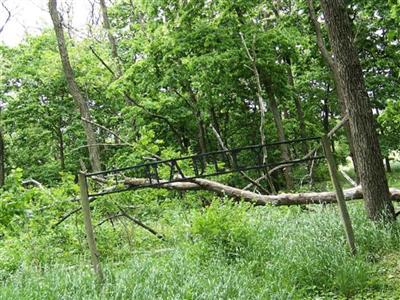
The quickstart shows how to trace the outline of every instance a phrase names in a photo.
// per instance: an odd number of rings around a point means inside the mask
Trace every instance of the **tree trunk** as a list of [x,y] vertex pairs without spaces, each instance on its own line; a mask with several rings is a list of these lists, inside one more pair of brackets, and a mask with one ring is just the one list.
[[116,64],[116,78],[118,78],[122,76],[122,69],[120,61],[118,54],[118,50],[116,40],[113,34],[112,33],[109,19],[108,14],[108,10],[106,5],[105,0],[100,0],[100,3],[103,21],[103,26],[106,31],[107,31],[107,35],[111,48],[111,55],[113,59]]
[[[199,190],[205,190],[224,196],[228,196],[232,198],[249,202],[255,205],[266,205],[283,206],[310,204],[319,204],[336,203],[336,192],[310,192],[293,194],[264,195],[253,192],[240,189],[217,182],[206,179],[194,179],[190,181],[168,183],[161,180],[159,185],[152,187],[157,188],[182,191]],[[345,200],[363,199],[363,194],[362,189],[358,187],[343,190]],[[122,183],[128,187],[136,187],[149,184],[148,178],[126,178]],[[388,197],[395,202],[400,200],[400,189],[391,189]],[[93,178],[102,182],[105,182],[105,179],[97,178]],[[113,189],[108,189],[108,191],[113,191]]]
[[[297,95],[294,95],[293,97],[295,105],[297,118],[299,125],[300,137],[302,138],[306,138],[307,136],[306,131],[306,127],[305,122],[304,113],[300,99]],[[292,66],[290,58],[286,58],[286,60],[288,67],[288,82],[294,93],[295,88],[294,79],[292,70]],[[307,143],[303,143],[302,146],[303,155],[306,155],[308,152],[308,148]]]
[[[317,45],[320,51],[325,63],[330,69],[333,76],[334,83],[340,110],[341,118],[345,118],[347,112],[346,107],[346,102],[344,98],[345,97],[341,83],[336,62],[332,57],[331,53],[325,47],[322,35],[321,28],[316,15],[313,4],[313,0],[307,0],[309,10],[309,14],[315,30],[317,39]],[[354,143],[350,130],[350,125],[345,123],[344,127],[345,135],[348,142],[349,146],[350,157],[352,158],[357,183],[360,183],[358,168],[358,164],[356,160],[354,147]]]
[[[267,93],[269,98],[269,106],[273,115],[274,120],[278,135],[279,142],[283,142],[287,140],[286,139],[284,129],[280,112],[274,95],[270,86],[270,85],[266,84]],[[293,189],[293,182],[291,172],[291,167],[286,167],[283,171],[286,183],[287,189]],[[281,157],[283,161],[291,161],[289,149],[287,144],[281,144],[280,147],[281,153]]]
[[212,120],[212,125],[215,129],[218,134],[223,140],[224,143],[226,143],[226,140],[223,139],[223,134],[222,136],[221,128],[219,120],[219,118],[216,113],[214,105],[211,105],[210,111],[210,115]]
[[343,94],[349,119],[351,135],[354,145],[355,155],[364,196],[366,209],[370,218],[376,220],[386,217],[390,219],[395,219],[395,214],[393,205],[389,200],[389,190],[382,159],[377,135],[370,104],[364,82],[362,69],[355,46],[353,42],[353,36],[350,19],[347,13],[345,0],[321,0],[321,4],[327,25],[329,37],[335,59],[337,69],[338,81],[342,89]]
[[[90,120],[91,118],[88,105],[81,91],[76,82],[72,67],[71,66],[65,41],[64,32],[57,9],[57,0],[49,0],[49,9],[55,32],[62,64],[68,87],[69,91],[77,105],[82,119]],[[92,126],[90,123],[82,121],[82,124],[84,128],[88,145],[89,156],[91,165],[94,172],[102,170],[101,169],[100,151],[96,141],[96,136]]]
[[57,129],[58,144],[59,151],[60,167],[63,172],[65,169],[65,155],[64,150],[65,152],[64,137],[61,129],[62,127],[62,123],[61,120],[59,126]]

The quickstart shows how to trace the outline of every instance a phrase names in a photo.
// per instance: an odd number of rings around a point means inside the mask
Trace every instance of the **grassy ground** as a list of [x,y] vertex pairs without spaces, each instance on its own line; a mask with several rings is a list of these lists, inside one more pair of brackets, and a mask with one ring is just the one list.
[[[193,193],[186,196],[187,200],[176,198],[161,202],[154,206],[146,204],[146,215],[140,216],[167,237],[165,242],[159,240],[131,224],[117,222],[114,228],[109,222],[97,228],[97,238],[106,280],[102,285],[97,284],[90,267],[79,216],[56,229],[28,226],[17,236],[6,236],[0,240],[0,299],[400,299],[400,224],[385,226],[374,224],[366,219],[361,201],[348,203],[355,230],[358,254],[351,257],[346,245],[336,206],[311,206],[306,209],[298,207],[251,207],[243,204],[234,205],[229,201],[215,200],[209,208],[202,208],[190,205],[199,194]],[[391,186],[400,187],[400,168],[396,165],[389,179]]]

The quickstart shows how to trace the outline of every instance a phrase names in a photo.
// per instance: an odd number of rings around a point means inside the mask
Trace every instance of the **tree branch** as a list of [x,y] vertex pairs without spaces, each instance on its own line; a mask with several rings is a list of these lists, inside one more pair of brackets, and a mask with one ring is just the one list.
[[74,152],[79,150],[83,148],[86,148],[94,146],[106,146],[119,147],[123,147],[128,146],[132,147],[134,145],[127,143],[110,144],[106,143],[96,143],[98,144],[84,145],[73,149],[69,152]]
[[114,72],[102,58],[97,53],[92,46],[89,46],[89,48],[93,54],[107,70],[111,73],[114,78],[116,78],[116,74]]
[[5,10],[7,14],[6,20],[5,21],[3,25],[1,25],[0,30],[0,34],[1,34],[7,24],[10,20],[12,15],[11,16],[11,12],[7,7],[3,1],[1,1],[1,5]]
[[165,241],[165,237],[164,236],[153,229],[146,225],[138,219],[131,216],[124,211],[121,207],[117,205],[117,206],[121,212],[121,214],[134,223],[148,231],[154,235],[159,239]]
[[333,72],[335,68],[335,63],[330,52],[327,49],[323,40],[323,38],[320,24],[316,15],[313,3],[313,0],[307,0],[307,3],[309,11],[309,15],[311,20],[313,24],[314,29],[316,33],[317,43],[317,45],[326,63],[330,68]]
[[[114,136],[117,140],[121,141],[126,144],[129,144],[116,133],[113,131],[102,125],[95,122],[82,117],[81,120],[104,130],[108,132]],[[92,146],[91,144],[90,146]]]

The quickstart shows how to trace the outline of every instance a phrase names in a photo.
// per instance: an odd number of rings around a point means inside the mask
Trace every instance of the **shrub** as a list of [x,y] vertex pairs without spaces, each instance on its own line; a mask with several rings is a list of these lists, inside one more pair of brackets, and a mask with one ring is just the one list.
[[251,222],[247,211],[250,206],[246,204],[235,204],[231,202],[223,202],[216,200],[207,208],[202,212],[196,212],[193,217],[191,231],[194,242],[200,245],[200,252],[203,255],[211,255],[220,254],[229,259],[234,259],[243,256],[250,247],[254,240],[255,232],[255,228]]

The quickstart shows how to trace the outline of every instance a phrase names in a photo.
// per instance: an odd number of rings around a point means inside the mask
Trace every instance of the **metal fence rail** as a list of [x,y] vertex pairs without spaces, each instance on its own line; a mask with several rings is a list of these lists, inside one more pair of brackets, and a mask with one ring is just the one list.
[[[86,178],[102,177],[116,184],[114,190],[90,193],[89,196],[94,197],[114,193],[143,188],[155,187],[171,183],[178,182],[189,181],[198,178],[204,178],[244,171],[257,170],[268,172],[271,168],[287,164],[294,165],[322,159],[325,156],[317,156],[306,158],[296,158],[289,161],[279,161],[271,163],[263,163],[263,149],[272,152],[278,150],[276,148],[284,144],[292,145],[291,153],[299,153],[301,150],[294,148],[304,143],[315,141],[320,142],[320,137],[311,137],[309,138],[299,139],[260,145],[256,145],[217,151],[165,160],[159,160],[143,163],[133,166],[85,174]],[[147,179],[145,183],[137,186],[124,186],[118,187],[124,178],[134,178],[143,178]]]

